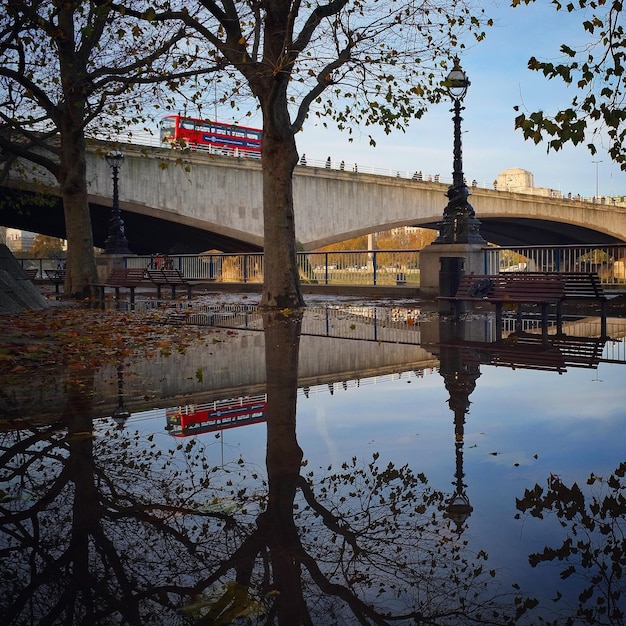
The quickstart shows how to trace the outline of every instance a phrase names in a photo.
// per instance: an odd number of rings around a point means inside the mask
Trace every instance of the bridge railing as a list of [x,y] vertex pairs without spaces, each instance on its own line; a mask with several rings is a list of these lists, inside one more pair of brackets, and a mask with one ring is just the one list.
[[626,284],[626,244],[616,244],[612,245],[603,245],[525,246],[502,248],[484,248],[485,274],[495,274],[503,272],[544,271],[561,271],[594,272],[598,274],[604,287],[624,288]]

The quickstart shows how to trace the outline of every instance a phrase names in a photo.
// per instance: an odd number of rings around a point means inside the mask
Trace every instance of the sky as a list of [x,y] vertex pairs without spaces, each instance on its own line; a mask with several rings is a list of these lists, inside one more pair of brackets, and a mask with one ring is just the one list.
[[[558,58],[561,43],[571,44],[582,38],[581,14],[568,15],[564,10],[558,13],[544,0],[513,9],[505,2],[488,13],[497,19],[497,26],[488,30],[486,40],[461,53],[460,61],[471,82],[464,104],[462,128],[463,164],[466,178],[490,186],[499,173],[510,168],[522,168],[533,173],[535,187],[546,187],[587,197],[595,195],[597,183],[599,195],[626,195],[626,176],[602,149],[594,156],[582,145],[547,154],[545,145],[524,141],[521,131],[514,131],[515,105],[524,105],[528,111],[542,110],[551,114],[570,103],[575,90],[555,80],[549,81],[540,74],[527,69],[527,61],[533,55],[542,60]],[[298,138],[299,153],[306,153],[308,160],[325,160],[328,155],[336,162],[345,160],[346,168],[353,163],[399,171],[421,170],[425,174],[440,174],[442,182],[452,181],[453,123],[449,100],[431,109],[422,120],[414,121],[405,135],[398,130],[387,137],[382,131],[376,134],[377,148],[370,148],[367,133],[350,145],[347,134],[325,129],[309,120]]]

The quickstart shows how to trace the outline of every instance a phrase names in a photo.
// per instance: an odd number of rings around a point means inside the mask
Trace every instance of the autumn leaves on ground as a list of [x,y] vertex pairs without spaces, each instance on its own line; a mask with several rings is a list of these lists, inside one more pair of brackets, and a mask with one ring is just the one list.
[[142,313],[92,309],[81,306],[65,305],[52,307],[44,311],[24,312],[18,316],[0,316],[0,377],[5,380],[21,377],[41,368],[83,371],[97,368],[108,363],[118,363],[121,359],[135,356],[148,357],[157,353],[166,356],[177,351],[184,352],[191,343],[213,343],[231,331],[172,324],[167,321],[173,309],[161,308]]

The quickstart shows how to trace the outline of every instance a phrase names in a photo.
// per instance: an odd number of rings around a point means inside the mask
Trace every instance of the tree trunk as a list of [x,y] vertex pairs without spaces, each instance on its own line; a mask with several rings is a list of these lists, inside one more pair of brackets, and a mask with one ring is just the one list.
[[301,294],[296,251],[295,222],[293,200],[293,173],[298,161],[296,145],[287,108],[287,97],[284,88],[277,86],[268,99],[261,98],[263,114],[263,137],[262,158],[263,180],[264,234],[264,284],[261,306],[265,308],[297,308],[305,305]]
[[87,98],[91,84],[88,74],[88,61],[83,49],[75,49],[77,17],[81,14],[80,6],[73,2],[59,4],[58,21],[59,34],[56,38],[63,98],[55,120],[60,138],[59,174],[58,178],[64,206],[65,229],[68,244],[67,269],[64,292],[66,297],[81,298],[95,295],[93,284],[98,280],[93,245],[93,238],[87,191],[85,126]]
[[66,233],[68,243],[67,270],[64,291],[65,296],[75,298],[85,298],[95,295],[93,285],[98,280],[94,253],[92,227],[88,202],[86,167],[86,150],[83,130],[65,129],[61,132],[61,143],[59,177],[59,183],[63,202]]

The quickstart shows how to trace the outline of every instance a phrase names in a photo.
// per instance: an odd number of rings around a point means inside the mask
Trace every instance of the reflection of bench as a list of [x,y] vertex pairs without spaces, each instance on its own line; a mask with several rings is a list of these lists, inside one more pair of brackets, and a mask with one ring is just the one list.
[[44,270],[46,276],[50,281],[54,283],[55,287],[55,291],[58,295],[59,291],[59,286],[65,282],[66,273],[66,269],[57,268],[59,269]]
[[176,298],[176,288],[180,286],[185,287],[187,291],[188,300],[191,298],[193,283],[189,282],[183,275],[181,271],[176,269],[168,269],[163,268],[159,269],[147,269],[146,272],[149,280],[153,282],[157,288],[157,297],[161,298],[161,288],[168,285],[171,289],[171,297]]
[[540,334],[522,332],[509,334],[506,338],[491,343],[459,340],[447,345],[459,349],[463,362],[507,367],[517,369],[547,370],[562,373],[569,367],[596,368],[601,360],[605,339],[596,337],[576,337],[564,335],[550,335],[545,339]]
[[106,287],[115,289],[115,298],[117,301],[120,297],[120,288],[127,288],[130,293],[130,302],[134,304],[135,289],[144,279],[144,268],[113,268],[107,279],[102,283],[94,285],[100,289],[101,300],[105,300],[105,291]]
[[457,312],[461,311],[459,304],[463,302],[485,302],[495,305],[496,311],[496,323],[499,329],[502,325],[502,312],[504,305],[517,305],[518,325],[522,316],[522,304],[540,305],[543,325],[547,326],[549,305],[558,305],[565,296],[564,282],[561,274],[555,273],[530,274],[521,272],[495,275],[467,275],[462,278],[455,296],[439,296],[439,300],[448,300],[452,302]]

